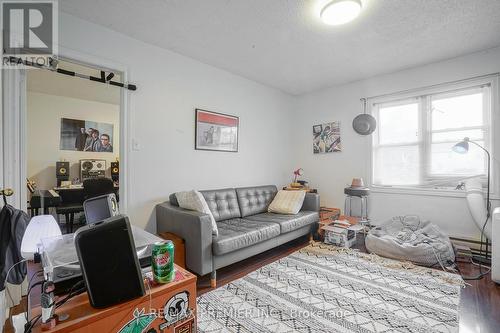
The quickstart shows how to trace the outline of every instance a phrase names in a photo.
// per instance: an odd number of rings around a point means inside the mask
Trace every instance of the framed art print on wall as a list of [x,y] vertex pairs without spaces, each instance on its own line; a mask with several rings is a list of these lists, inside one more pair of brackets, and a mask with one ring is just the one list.
[[313,126],[313,153],[315,154],[336,152],[340,152],[342,149],[341,143],[340,128],[340,121],[333,121],[335,122],[326,123]]
[[86,120],[79,120],[75,119],[61,118],[60,137],[60,150],[67,150],[91,152],[106,152],[113,153],[113,148],[114,138],[113,133],[114,125],[112,124]]
[[200,109],[196,109],[195,124],[195,149],[202,150],[237,152],[238,150],[239,117],[219,113]]

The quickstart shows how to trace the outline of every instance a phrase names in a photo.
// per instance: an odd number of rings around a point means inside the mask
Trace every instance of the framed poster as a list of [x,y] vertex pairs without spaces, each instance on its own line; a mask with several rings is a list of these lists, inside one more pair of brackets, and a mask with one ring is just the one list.
[[79,120],[75,119],[61,118],[60,137],[60,150],[67,150],[91,152],[113,152],[113,124],[104,123],[86,120]]
[[239,119],[238,117],[200,109],[196,109],[195,124],[195,149],[200,150],[222,151],[231,152],[238,152],[238,141]]
[[339,152],[342,150],[341,143],[340,128],[340,124],[339,120],[334,122],[326,123],[313,126],[313,153],[315,154],[335,152]]

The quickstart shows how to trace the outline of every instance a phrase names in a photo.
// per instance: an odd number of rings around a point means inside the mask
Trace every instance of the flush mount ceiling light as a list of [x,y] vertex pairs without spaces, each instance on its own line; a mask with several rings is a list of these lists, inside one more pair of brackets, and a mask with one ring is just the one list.
[[321,18],[324,23],[330,25],[341,25],[349,22],[355,19],[360,14],[362,7],[361,0],[335,0],[330,2],[321,10],[320,15]]

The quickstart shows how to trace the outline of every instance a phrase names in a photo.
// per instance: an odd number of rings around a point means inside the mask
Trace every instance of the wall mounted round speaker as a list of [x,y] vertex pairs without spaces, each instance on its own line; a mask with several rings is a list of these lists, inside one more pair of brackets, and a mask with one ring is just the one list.
[[361,114],[357,116],[356,116],[353,121],[353,128],[358,134],[363,135],[368,135],[372,133],[373,133],[376,128],[376,119],[372,116],[368,114]]

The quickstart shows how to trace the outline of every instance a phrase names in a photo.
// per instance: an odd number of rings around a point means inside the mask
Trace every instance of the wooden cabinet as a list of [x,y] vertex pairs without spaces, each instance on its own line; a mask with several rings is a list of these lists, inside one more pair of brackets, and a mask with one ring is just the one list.
[[[146,286],[146,295],[131,301],[104,309],[96,309],[90,306],[87,294],[82,294],[73,298],[56,310],[56,314],[60,317],[68,316],[67,320],[59,322],[53,329],[43,331],[39,320],[32,332],[85,333],[129,333],[142,332],[189,333],[196,332],[196,276],[176,265],[176,276],[173,282],[166,284]],[[32,310],[32,317],[38,316],[41,310],[39,306]]]

